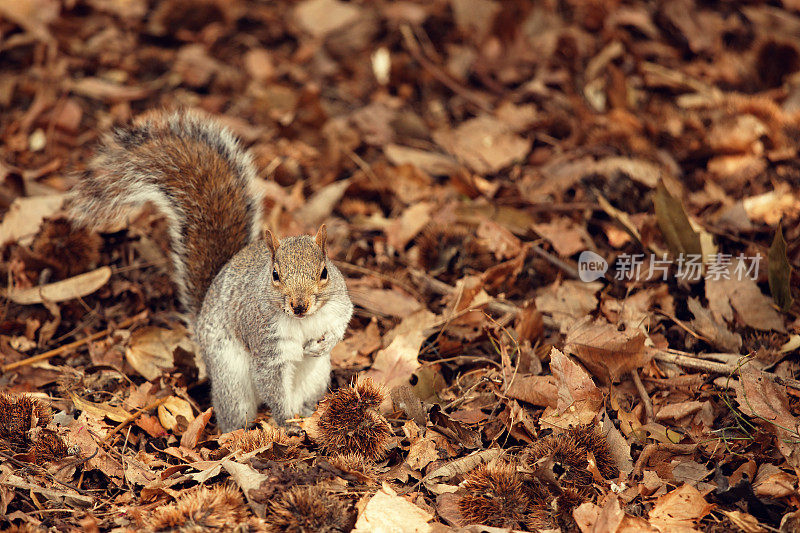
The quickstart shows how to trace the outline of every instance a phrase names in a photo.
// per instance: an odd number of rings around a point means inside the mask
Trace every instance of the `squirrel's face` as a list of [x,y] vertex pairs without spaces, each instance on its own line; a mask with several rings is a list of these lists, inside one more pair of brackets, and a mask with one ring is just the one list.
[[319,298],[320,294],[329,283],[329,275],[326,257],[323,250],[315,240],[308,236],[287,237],[277,244],[273,253],[272,270],[269,277],[273,287],[279,291],[282,297],[282,308],[287,315],[296,318],[303,318],[316,312],[324,302]]

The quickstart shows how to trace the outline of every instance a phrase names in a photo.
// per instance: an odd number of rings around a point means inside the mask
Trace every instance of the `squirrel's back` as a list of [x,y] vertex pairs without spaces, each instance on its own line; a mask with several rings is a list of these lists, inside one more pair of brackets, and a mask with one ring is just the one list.
[[126,207],[151,202],[167,217],[175,281],[182,304],[193,317],[199,312],[205,293],[215,276],[231,257],[259,237],[261,218],[261,194],[256,183],[256,170],[251,158],[231,133],[211,119],[191,112],[149,113],[129,127],[118,129],[106,137],[96,156],[90,162],[84,177],[74,188],[67,207],[75,221],[91,227],[118,219]]

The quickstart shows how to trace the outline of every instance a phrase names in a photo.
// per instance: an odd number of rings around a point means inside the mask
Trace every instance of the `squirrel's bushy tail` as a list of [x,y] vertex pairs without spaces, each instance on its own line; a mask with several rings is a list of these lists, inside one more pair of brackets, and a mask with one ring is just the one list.
[[175,281],[181,303],[192,316],[197,316],[206,292],[214,277],[230,258],[260,235],[262,195],[256,184],[257,177],[252,159],[229,131],[209,118],[189,112],[176,112],[171,114],[157,113],[143,117],[131,126],[117,130],[108,136],[88,166],[84,177],[72,190],[67,207],[73,219],[82,225],[93,227],[119,219],[128,207],[151,202],[167,217]]

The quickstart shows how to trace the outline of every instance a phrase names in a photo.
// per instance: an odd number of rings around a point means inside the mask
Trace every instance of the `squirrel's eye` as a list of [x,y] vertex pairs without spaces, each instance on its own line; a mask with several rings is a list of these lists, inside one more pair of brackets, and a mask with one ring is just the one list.
[[327,280],[328,276],[328,272],[327,267],[323,267],[323,268],[320,274],[320,279],[323,280]]
[[279,282],[280,280],[279,275],[276,268],[274,268],[272,274],[272,278],[274,282]]

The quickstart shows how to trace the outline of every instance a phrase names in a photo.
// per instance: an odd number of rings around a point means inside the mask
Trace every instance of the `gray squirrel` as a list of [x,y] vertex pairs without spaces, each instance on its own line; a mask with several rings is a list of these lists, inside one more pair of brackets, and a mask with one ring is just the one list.
[[327,256],[325,224],[313,238],[306,235],[276,239],[270,231],[261,232],[262,195],[257,186],[257,174],[251,157],[228,130],[206,117],[192,112],[154,112],[107,136],[83,176],[70,193],[66,208],[75,222],[91,228],[118,219],[126,207],[152,202],[167,218],[174,281],[211,379],[212,401],[218,425],[222,432],[246,427],[255,418],[259,404],[267,404],[279,425],[296,414],[310,415],[330,384],[330,351],[342,339],[353,312],[343,276]]

